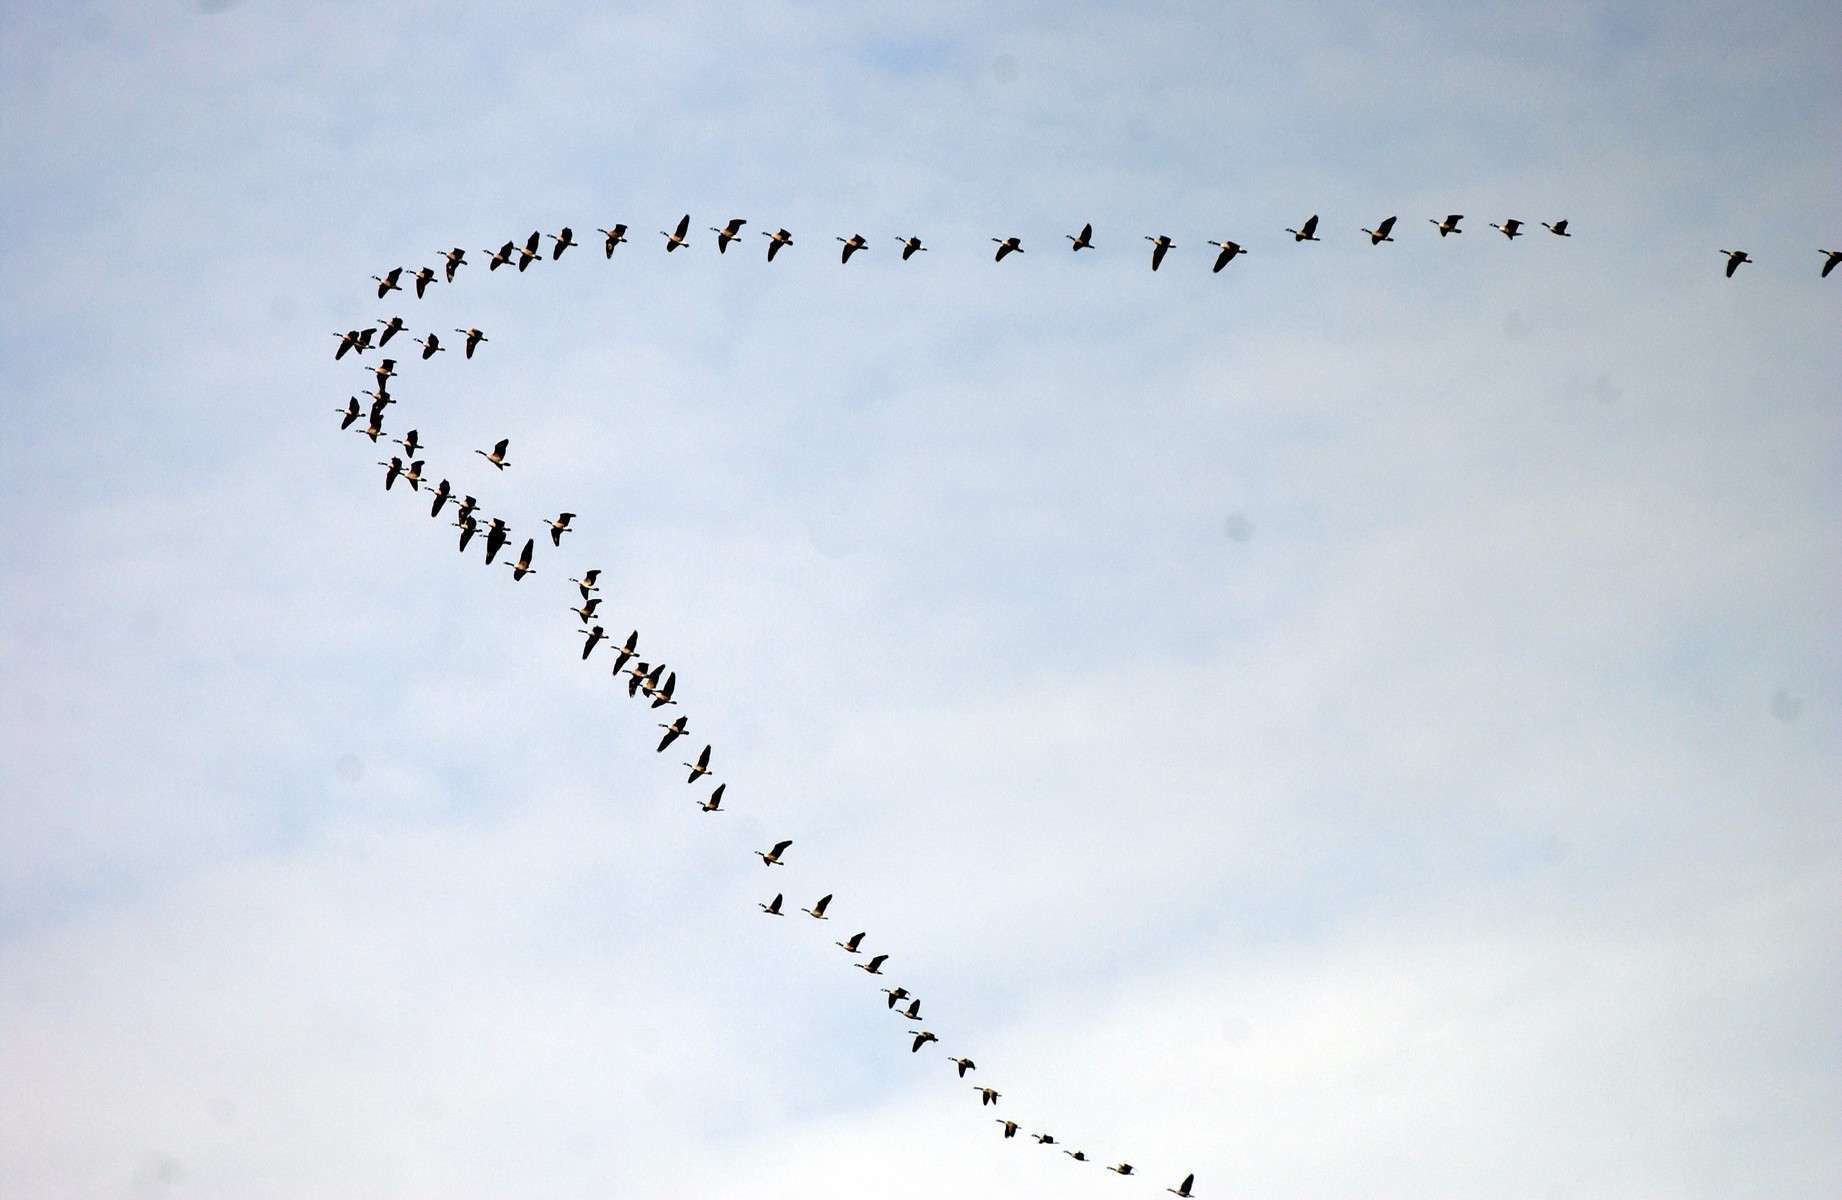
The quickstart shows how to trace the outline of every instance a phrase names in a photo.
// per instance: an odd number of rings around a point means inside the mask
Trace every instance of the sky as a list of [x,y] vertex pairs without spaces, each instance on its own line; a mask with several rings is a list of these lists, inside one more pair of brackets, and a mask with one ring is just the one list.
[[[1005,1196],[1152,1196],[1194,1171],[1199,1197],[1828,1197],[1842,1193],[1842,794],[1840,274],[1820,280],[1818,247],[1842,248],[1842,13],[1832,5],[1065,5],[445,6],[156,0],[0,6],[0,388],[8,430],[0,672],[0,1195],[29,1197]],[[418,428],[428,466],[526,537],[563,509],[576,527],[523,582],[469,554],[333,415],[369,378],[331,335],[396,313],[414,334],[480,326],[480,354],[402,362],[386,429]],[[570,577],[600,567],[605,625],[672,666],[691,736],[658,755],[658,720],[580,654]],[[941,1039],[921,1052],[835,941],[861,929]],[[483,248],[569,224],[585,245],[525,273],[486,271]],[[369,276],[468,249],[458,282],[378,301]],[[726,811],[703,815],[678,763],[709,742]],[[834,892],[829,922],[759,913],[776,890],[795,908]],[[998,1135],[1005,1115],[1096,1162]],[[689,211],[693,244],[668,257],[657,234]],[[632,234],[610,262],[592,230],[617,220]],[[505,436],[512,466],[500,474],[470,453]],[[1394,212],[1397,241],[1375,248],[1357,231]],[[1322,242],[1299,246],[1283,230],[1316,211]],[[1026,252],[994,265],[989,238],[1017,235]],[[1209,239],[1250,250],[1217,276]],[[1515,216],[1535,233],[1507,243],[1486,224]],[[726,256],[705,229],[749,220]],[[770,267],[758,230],[796,236]],[[1156,275],[1143,236],[1176,243]],[[784,868],[750,854],[793,838]],[[835,236],[870,244],[842,267]]]

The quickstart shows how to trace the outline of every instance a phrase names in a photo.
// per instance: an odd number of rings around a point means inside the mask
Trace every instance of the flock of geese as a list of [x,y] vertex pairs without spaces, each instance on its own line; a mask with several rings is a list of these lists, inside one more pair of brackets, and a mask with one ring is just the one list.
[[[611,676],[652,711],[678,705],[677,676],[664,662],[642,659],[637,628],[616,645],[601,620],[600,569],[589,569],[567,581],[576,589],[568,610],[577,618],[581,661],[587,662],[605,642],[612,657]],[[338,413],[342,430],[356,429],[375,445],[384,436],[385,411],[397,400],[389,389],[398,378],[398,361],[381,353],[408,325],[395,315],[368,326],[336,332],[335,361],[380,352],[376,364],[362,364],[376,386],[360,394],[370,398],[367,406],[355,394]],[[492,565],[509,542],[512,529],[502,517],[483,518],[475,495],[461,495],[445,477],[427,487],[431,518],[440,519],[450,502],[461,554],[482,531],[485,562]],[[384,490],[391,491],[400,480],[410,492],[422,493],[428,481],[420,431],[414,427],[389,442],[403,451],[376,464],[384,468]],[[941,1040],[924,1022],[921,999],[905,986],[881,987],[886,1008],[904,1020],[911,1055]],[[885,979],[889,953],[865,953],[866,932],[860,931],[834,943],[866,975]],[[542,237],[534,231],[522,246],[510,241],[491,254],[491,270],[507,264],[522,272],[541,257]],[[656,723],[663,732],[655,749],[660,754],[693,732],[686,714]],[[689,786],[713,775],[713,744],[707,742],[692,760],[682,762]],[[508,561],[514,582],[536,572],[537,535],[527,537],[515,561]],[[561,512],[540,522],[554,548],[574,529],[575,513]],[[767,867],[785,867],[794,841],[789,837],[753,854]],[[1076,1164],[1093,1162],[1084,1150],[1067,1147],[1049,1131],[1028,1134],[1038,1145],[1056,1147]],[[491,449],[473,449],[500,473],[510,467],[509,438],[500,438]],[[726,781],[692,803],[703,814],[724,813]],[[402,289],[405,269],[395,268],[373,278],[380,299]],[[830,921],[834,896],[829,892],[799,911],[812,921]],[[464,249],[446,250],[441,276],[449,284],[466,260]],[[979,1068],[973,1058],[957,1053],[946,1058],[961,1082]],[[423,267],[408,276],[420,298],[437,278],[436,268]],[[980,1082],[972,1085],[981,1108],[999,1105],[1003,1092]],[[553,261],[577,243],[566,226],[550,238]],[[767,917],[787,917],[785,892],[756,905]],[[716,229],[719,253],[739,238],[742,219]],[[468,360],[488,339],[478,328],[461,329]],[[434,332],[415,340],[425,361],[445,349]],[[662,232],[669,252],[686,244],[688,214],[673,232]],[[609,257],[625,238],[625,225],[600,231]],[[1186,1200],[1195,1195],[1193,1172],[1165,1191]],[[1014,1139],[1025,1126],[1014,1118],[996,1118],[1003,1139]],[[794,241],[786,229],[769,234],[768,257]],[[1120,1159],[1104,1168],[1121,1177],[1141,1174],[1132,1162]],[[855,234],[844,242],[844,261],[865,248],[865,239]],[[1092,247],[1090,226],[1069,237],[1078,251]],[[999,241],[998,259],[1023,250],[1015,237]],[[916,237],[902,239],[904,259],[927,249]],[[1170,246],[1164,238],[1154,252],[1154,269]],[[1302,226],[1298,236],[1309,241],[1316,218]],[[1223,263],[1240,250],[1225,243]]]
[[[483,250],[490,272],[506,266],[521,272],[544,258],[544,240],[551,242],[549,257],[554,261],[578,243],[570,226],[564,226],[555,235],[533,230],[522,244],[510,239],[496,249]],[[1211,270],[1217,274],[1248,249],[1242,242],[1225,238],[1206,242],[1217,250]],[[710,226],[719,255],[741,240],[745,218],[731,218],[722,226]],[[667,253],[688,247],[691,218],[686,212],[672,230],[659,230]],[[1393,242],[1397,215],[1389,215],[1373,226],[1359,229],[1373,246]],[[603,236],[604,257],[611,259],[618,246],[629,241],[627,224],[618,223],[595,231]],[[790,231],[783,227],[759,233],[768,240],[765,259],[771,263],[785,247],[796,244]],[[378,284],[377,296],[381,301],[391,292],[403,290],[405,268],[398,267],[371,278]],[[1143,235],[1153,245],[1149,267],[1156,272],[1176,245],[1167,234]],[[1454,213],[1428,218],[1441,238],[1464,233],[1464,214]],[[1318,242],[1319,215],[1313,213],[1298,226],[1284,229],[1297,243]],[[870,244],[860,232],[833,238],[842,245],[840,261],[847,264]],[[993,256],[996,263],[1026,251],[1019,236],[989,238],[998,247]],[[457,269],[469,261],[462,247],[439,252],[445,260],[442,272],[447,283],[453,283]],[[1527,234],[1526,223],[1515,217],[1488,224],[1510,242]],[[436,268],[423,266],[407,277],[419,299],[436,279]],[[918,235],[897,236],[903,262],[929,249]],[[1731,278],[1742,264],[1757,262],[1744,250],[1723,250],[1726,277]],[[1091,221],[1076,234],[1063,234],[1075,252],[1095,248]],[[1842,260],[1842,250],[1818,249],[1823,259],[1819,274],[1826,279]],[[1539,224],[1555,237],[1571,238],[1568,218]],[[478,330],[455,330],[467,335],[466,352],[469,358],[481,339]],[[425,359],[442,349],[432,333],[423,343]]]

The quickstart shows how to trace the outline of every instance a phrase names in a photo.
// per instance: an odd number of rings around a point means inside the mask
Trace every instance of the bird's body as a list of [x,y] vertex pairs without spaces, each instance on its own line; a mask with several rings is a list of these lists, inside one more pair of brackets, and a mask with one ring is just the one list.
[[1494,222],[1490,223],[1490,227],[1499,231],[1508,239],[1512,240],[1521,235],[1522,222],[1518,219],[1510,218],[1499,224]]
[[1091,222],[1085,224],[1078,235],[1064,235],[1066,239],[1072,241],[1071,250],[1075,252],[1088,248],[1092,248],[1092,236],[1093,228]]
[[1429,222],[1434,224],[1442,238],[1450,234],[1463,232],[1459,225],[1463,218],[1463,214],[1449,214],[1442,220],[1434,218],[1429,218]]
[[1747,252],[1742,250],[1722,250],[1721,252],[1729,258],[1725,270],[1726,277],[1731,278],[1740,265],[1755,261],[1751,259]]
[[1319,218],[1317,214],[1311,214],[1298,229],[1287,228],[1286,232],[1294,234],[1295,242],[1316,241],[1321,240],[1315,236]]
[[762,230],[763,235],[769,239],[769,245],[767,249],[767,261],[772,262],[782,246],[793,245],[793,238],[789,231],[784,228],[780,228],[771,233]]
[[1384,242],[1393,242],[1391,234],[1397,218],[1394,214],[1383,219],[1374,229],[1365,228],[1361,230],[1370,237],[1372,245],[1378,245]]
[[683,216],[673,232],[660,231],[662,236],[666,238],[665,248],[668,253],[688,244],[685,236],[688,231],[689,218],[688,213]]
[[1218,273],[1236,257],[1247,252],[1239,243],[1232,240],[1212,241],[1208,243],[1219,248],[1219,252],[1212,268],[1212,273]]
[[711,745],[705,745],[695,764],[689,762],[682,764],[691,770],[686,783],[695,783],[698,778],[711,773],[709,766],[711,755]]
[[867,243],[862,235],[854,233],[850,238],[836,237],[835,239],[844,245],[841,254],[841,263],[847,263],[852,255],[859,250],[863,249]]
[[789,839],[778,842],[767,852],[757,851],[753,852],[768,866],[779,865],[785,865],[782,856],[791,845],[792,841]]
[[905,262],[918,252],[924,252],[928,249],[917,235],[904,238],[898,236],[896,240],[902,244],[901,259]]
[[1167,252],[1174,244],[1167,235],[1159,235],[1155,237],[1146,234],[1146,240],[1154,242],[1154,248],[1151,261],[1151,270],[1157,271]]
[[491,453],[477,449],[473,452],[480,455],[496,468],[502,471],[508,464],[505,456],[509,443],[509,439],[500,439],[495,445]]
[[717,246],[719,253],[726,253],[727,246],[730,242],[738,240],[741,227],[746,223],[745,219],[739,218],[731,218],[723,228],[710,227],[711,231],[718,233]]
[[1005,257],[1014,252],[1019,253],[1023,252],[1019,238],[1014,236],[1005,239],[991,238],[990,240],[998,245],[999,249],[995,252],[994,261],[1001,262]]

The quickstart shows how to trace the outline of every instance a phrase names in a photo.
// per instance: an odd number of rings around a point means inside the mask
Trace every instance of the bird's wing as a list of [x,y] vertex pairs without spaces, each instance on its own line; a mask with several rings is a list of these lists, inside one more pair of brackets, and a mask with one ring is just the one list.
[[689,217],[687,212],[676,226],[675,236],[681,239],[685,236],[688,230]]
[[1300,231],[1303,234],[1307,237],[1312,236],[1315,232],[1319,219],[1317,214],[1312,214],[1305,222]]
[[777,857],[786,851],[791,845],[793,841],[789,840],[783,840],[775,844],[772,852]]

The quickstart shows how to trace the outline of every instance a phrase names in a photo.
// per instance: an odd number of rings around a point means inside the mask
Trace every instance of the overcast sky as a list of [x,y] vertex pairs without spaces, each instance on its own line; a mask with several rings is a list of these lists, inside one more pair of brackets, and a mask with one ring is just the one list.
[[[1832,4],[1085,6],[664,5],[609,15],[561,7],[156,1],[0,7],[0,389],[7,426],[0,645],[0,1195],[42,1198],[1152,1196],[1193,1170],[1207,1197],[1832,1197],[1842,1193],[1842,551],[1842,273],[1820,280],[1818,247],[1842,247],[1842,11]],[[331,335],[395,313],[417,334],[478,324],[488,344],[402,364],[388,430],[419,429],[428,466],[525,537],[566,508],[578,527],[521,582],[479,563],[333,414],[368,378]],[[692,736],[660,756],[654,714],[579,655],[569,576],[602,567],[605,625],[675,668]],[[861,929],[941,1039],[921,1052],[835,941]],[[568,224],[585,245],[523,273],[486,271],[483,247]],[[368,276],[468,249],[458,283],[377,301]],[[699,814],[679,763],[709,741],[728,812]],[[830,922],[757,911],[778,890],[793,909],[835,892]],[[999,1137],[1002,1115],[1098,1161]],[[705,227],[747,217],[743,243],[720,258]],[[689,210],[693,245],[667,257],[656,234]],[[797,239],[770,267],[757,232],[785,225]],[[633,232],[610,263],[592,230],[618,220]],[[513,465],[501,475],[470,453],[505,436]],[[1373,248],[1358,230],[1394,212],[1397,242]],[[1316,211],[1322,243],[1297,246],[1283,230]],[[862,232],[869,251],[840,267],[834,237]],[[1250,249],[1213,276],[1211,238]],[[988,238],[1014,235],[1026,252],[995,266]],[[1441,240],[1426,220],[1462,211],[1466,233]],[[1070,255],[1063,237],[1090,220],[1097,249]],[[1535,231],[1510,244],[1487,227],[1511,216]],[[1155,276],[1144,235],[1177,243]],[[749,855],[792,837],[784,869]],[[1758,260],[1725,279],[1721,249]]]

